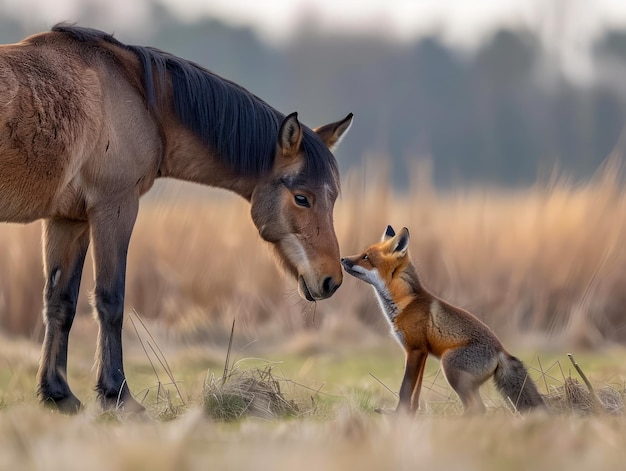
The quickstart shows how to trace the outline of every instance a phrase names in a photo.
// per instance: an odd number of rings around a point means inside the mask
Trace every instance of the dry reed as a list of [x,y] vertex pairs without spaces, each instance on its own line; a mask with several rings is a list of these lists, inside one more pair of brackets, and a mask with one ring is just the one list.
[[[444,298],[467,309],[486,321],[505,341],[560,348],[567,346],[599,347],[609,342],[626,342],[626,323],[623,316],[626,254],[626,192],[619,182],[617,165],[608,164],[589,182],[575,185],[563,179],[516,190],[478,189],[440,192],[433,189],[423,171],[406,194],[394,194],[379,166],[369,165],[344,177],[343,194],[335,209],[336,228],[342,253],[349,255],[378,239],[387,224],[410,227],[412,256],[427,287]],[[297,298],[293,281],[284,279],[250,220],[247,202],[224,192],[168,183],[143,201],[130,249],[127,282],[127,312],[135,308],[144,318],[158,320],[172,338],[185,342],[227,342],[230,319],[237,317],[243,343],[261,336],[271,343],[297,332],[322,331],[319,342],[357,342],[372,332],[387,332],[369,289],[348,277],[334,298],[311,306]],[[42,285],[39,222],[26,226],[0,224],[0,326],[4,331],[40,338]],[[93,288],[92,272],[88,261],[77,315],[91,314],[87,292]]]

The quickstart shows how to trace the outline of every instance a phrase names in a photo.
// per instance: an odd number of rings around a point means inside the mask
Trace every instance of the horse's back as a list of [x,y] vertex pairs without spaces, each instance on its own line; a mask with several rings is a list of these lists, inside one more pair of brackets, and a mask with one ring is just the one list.
[[[148,121],[141,98],[115,63],[112,55],[80,43],[64,34],[51,32],[38,34],[16,44],[0,46],[0,127],[3,131],[0,135],[0,221],[25,222],[56,215],[82,219],[87,196],[94,181],[113,173],[117,175],[125,173],[123,168],[112,168],[123,147],[132,144],[132,139],[140,140],[141,136],[133,133],[133,121]],[[104,154],[111,163],[108,167],[101,164]]]

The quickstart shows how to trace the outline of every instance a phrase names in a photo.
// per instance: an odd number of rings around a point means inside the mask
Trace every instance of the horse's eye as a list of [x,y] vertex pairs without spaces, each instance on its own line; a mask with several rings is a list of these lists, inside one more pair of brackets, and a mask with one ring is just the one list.
[[294,196],[296,204],[300,206],[309,208],[311,206],[309,201],[307,197],[306,196],[298,194]]

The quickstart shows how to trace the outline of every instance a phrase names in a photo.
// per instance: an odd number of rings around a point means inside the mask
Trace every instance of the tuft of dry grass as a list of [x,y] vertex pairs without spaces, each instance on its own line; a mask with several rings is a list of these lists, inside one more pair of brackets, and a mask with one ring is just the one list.
[[264,368],[239,369],[235,368],[229,371],[225,377],[217,378],[211,373],[207,378],[203,393],[203,408],[210,419],[222,421],[237,421],[249,416],[266,419],[274,419],[300,415],[302,411],[295,401],[287,399],[281,390],[280,381],[274,376],[271,365]]
[[268,365],[263,368],[241,369],[236,364],[231,367],[230,360],[235,330],[235,321],[233,319],[223,374],[220,379],[216,379],[215,375],[209,372],[203,388],[203,404],[206,414],[214,420],[227,421],[236,421],[248,416],[252,416],[267,419],[294,416],[299,413],[299,409],[295,402],[286,399],[281,390],[280,382],[272,372],[272,366]]
[[606,385],[597,391],[597,395],[601,406],[601,411],[597,410],[594,404],[594,400],[589,390],[576,379],[568,377],[564,381],[563,385],[555,388],[552,392],[544,397],[551,410],[558,413],[575,413],[585,415],[595,414],[604,412],[613,415],[622,415],[624,411],[624,395],[626,391],[621,392],[611,386]]
[[[583,381],[584,386],[575,378],[563,376],[563,382],[559,385],[548,388],[546,381],[546,389],[552,389],[543,397],[550,410],[555,413],[575,413],[583,415],[598,414],[622,415],[624,411],[624,397],[626,397],[626,385],[620,390],[608,384],[603,385],[599,390],[594,386],[580,366],[574,359],[573,354],[567,354],[575,369]],[[548,373],[542,371],[542,378],[546,378]]]

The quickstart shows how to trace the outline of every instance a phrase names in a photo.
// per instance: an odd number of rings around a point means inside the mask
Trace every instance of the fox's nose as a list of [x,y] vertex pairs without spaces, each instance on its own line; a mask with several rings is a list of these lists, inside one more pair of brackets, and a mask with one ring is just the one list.
[[341,284],[341,281],[337,282],[333,277],[329,276],[323,280],[322,285],[322,289],[324,297],[330,297],[338,289]]

